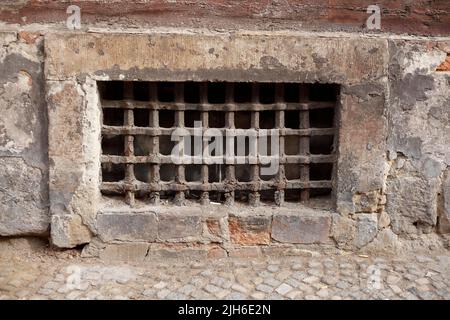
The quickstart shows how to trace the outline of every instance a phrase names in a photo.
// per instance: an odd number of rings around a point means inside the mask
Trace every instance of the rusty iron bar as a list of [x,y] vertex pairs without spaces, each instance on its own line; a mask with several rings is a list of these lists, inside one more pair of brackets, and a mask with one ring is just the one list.
[[[160,163],[152,163],[150,168],[151,180],[152,183],[159,184],[160,180]],[[155,128],[159,128],[159,111],[153,109],[149,111],[149,126]],[[151,103],[157,102],[157,88],[155,82],[149,82],[149,99]],[[151,150],[150,154],[159,154],[159,135],[151,135]],[[149,193],[150,203],[157,206],[160,202],[160,192],[156,190]]]
[[[280,160],[279,164],[279,168],[277,178],[277,182],[278,182],[274,197],[274,201],[276,205],[281,206],[284,204],[285,192],[284,192],[286,181],[285,172],[285,168],[284,164]],[[284,128],[285,118],[285,111],[280,109],[276,111],[275,118],[275,127],[280,130]],[[284,85],[277,83],[275,91],[275,103],[281,105],[284,101]],[[279,135],[279,153],[283,158],[285,153],[284,151],[285,143],[285,139],[283,135]]]
[[[208,104],[208,88],[206,83],[200,83],[200,102],[203,106]],[[207,164],[202,164],[201,171],[202,179],[202,183],[206,186],[209,182],[209,168]],[[208,111],[201,111],[201,119],[203,130],[207,130],[209,126],[209,115]],[[202,205],[207,205],[210,201],[209,196],[209,192],[203,191],[200,197],[200,201]],[[202,139],[202,149],[203,151],[207,150],[208,146],[208,141]]]
[[314,101],[291,103],[282,102],[282,103],[265,104],[241,103],[236,103],[233,101],[226,103],[187,103],[179,104],[172,102],[167,102],[151,101],[151,102],[132,100],[106,100],[102,99],[101,102],[103,108],[113,109],[117,108],[122,109],[140,109],[163,110],[186,110],[209,111],[261,111],[294,110],[304,110],[327,109],[331,109],[335,107],[335,102],[329,101]]
[[[134,168],[134,164],[128,162],[126,165],[125,182],[128,187],[126,193],[126,203],[131,206],[135,206],[135,193],[131,190],[133,185],[135,181]],[[128,157],[134,156],[134,135],[125,135],[124,156]],[[134,113],[132,109],[124,109],[124,121],[126,126],[130,127],[134,126]],[[134,87],[132,82],[124,82],[124,97],[128,99],[133,97],[133,87]]]
[[[146,163],[153,164],[171,164],[172,160],[170,155],[160,155],[138,156],[128,156],[106,155],[101,155],[101,163],[126,164],[142,164]],[[279,157],[279,161],[280,165],[287,164],[308,164],[315,163],[313,164],[324,163],[334,163],[336,158],[337,157],[333,154],[329,155],[312,155],[308,156],[296,155],[287,155]],[[206,157],[195,157],[195,159],[202,160],[202,164],[208,162],[208,159],[213,159]],[[228,160],[224,155],[223,160]],[[282,147],[280,145],[280,150]]]
[[[274,202],[281,207],[285,200],[285,191],[291,189],[300,190],[299,201],[308,201],[310,189],[332,188],[332,180],[310,181],[310,163],[335,163],[336,157],[335,153],[322,155],[310,154],[310,137],[315,136],[335,136],[335,128],[310,128],[309,110],[334,108],[336,102],[309,101],[309,85],[299,85],[299,103],[287,103],[284,99],[284,84],[275,84],[275,98],[273,104],[260,104],[260,86],[256,83],[252,83],[251,103],[236,103],[234,96],[234,83],[225,83],[225,103],[213,104],[208,101],[208,83],[201,83],[199,87],[199,104],[184,103],[184,82],[175,83],[174,92],[174,102],[159,102],[157,95],[158,91],[157,83],[152,82],[148,85],[149,101],[134,101],[133,82],[124,82],[124,99],[118,101],[102,100],[102,108],[122,108],[124,112],[124,122],[122,126],[102,125],[102,134],[107,135],[121,135],[125,138],[123,156],[102,154],[101,162],[105,164],[125,164],[125,177],[123,181],[101,183],[101,191],[124,194],[127,204],[134,206],[136,193],[148,192],[151,204],[158,204],[161,196],[161,192],[175,192],[174,204],[183,205],[187,192],[192,191],[200,192],[199,197],[201,204],[209,204],[210,192],[217,192],[225,197],[225,204],[232,205],[235,201],[235,191],[245,192],[250,205],[260,205],[261,191],[274,191]],[[160,176],[161,164],[172,164],[171,156],[160,154],[160,136],[169,136],[175,128],[184,128],[192,134],[195,129],[185,127],[185,113],[194,110],[200,111],[203,130],[209,129],[210,119],[209,111],[223,111],[225,115],[225,127],[219,129],[227,137],[227,131],[235,129],[235,111],[250,111],[251,128],[258,130],[260,122],[260,111],[275,110],[275,128],[279,130],[279,149],[280,153],[278,174],[265,182],[260,177],[261,162],[259,156],[256,163],[249,164],[250,182],[237,182],[234,161],[235,157],[234,152],[235,137],[231,136],[225,143],[226,152],[223,156],[225,163],[225,178],[217,182],[209,182],[210,171],[209,160],[201,156],[201,179],[197,182],[187,182],[185,178],[185,164],[176,165],[175,181],[162,181]],[[136,135],[150,136],[150,147],[148,155],[134,156],[134,140]],[[159,122],[159,110],[175,110],[175,121],[173,128],[161,128]],[[284,154],[285,136],[299,136],[299,154],[289,155]],[[135,127],[134,122],[134,109],[149,109],[149,127]],[[134,171],[134,164],[149,164],[150,176],[148,182],[142,182],[136,179]],[[299,110],[299,129],[285,127],[285,110]],[[285,164],[298,164],[300,168],[300,178],[295,180],[286,180]],[[208,146],[208,141],[204,140],[202,145],[204,151]]]
[[[201,182],[186,182],[182,184],[176,182],[166,181],[161,181],[158,183],[149,183],[137,181],[131,186],[124,181],[117,182],[102,182],[101,186],[101,190],[117,193],[123,193],[128,190],[133,191],[144,191],[148,192],[161,191],[186,191],[190,190],[197,191],[215,191],[224,193],[228,192],[228,185],[224,182],[213,182],[206,185]],[[297,189],[308,188],[313,189],[332,188],[332,181],[327,180],[319,181],[321,180],[305,182],[300,180],[287,180],[285,190],[290,189]],[[255,184],[251,182],[238,182],[234,187],[234,191],[249,191]],[[261,181],[259,185],[259,190],[274,190],[277,186],[277,182],[271,181]]]
[[[310,136],[301,136],[299,140],[300,142],[299,151],[300,149],[300,155],[309,156],[310,150]],[[300,129],[310,129],[309,110],[300,110],[299,115],[299,125]],[[300,94],[299,101],[306,103],[309,99],[309,84],[300,85]],[[310,172],[308,164],[302,164],[300,167],[300,180],[305,182],[309,181],[309,176]],[[310,197],[309,189],[301,189],[300,200],[303,202],[308,201]]]
[[[182,105],[184,100],[184,83],[178,81],[175,85],[175,103],[178,105]],[[185,182],[185,165],[176,165],[176,174],[175,178],[176,182],[183,185]],[[185,115],[184,110],[177,110],[175,113],[175,127],[180,128],[184,128],[185,124]],[[180,206],[184,204],[185,198],[185,194],[184,190],[177,190],[175,196],[174,201],[175,205],[179,205]]]
[[[137,135],[160,136],[170,136],[175,128],[155,128],[123,126],[113,126],[103,125],[102,129],[102,133],[106,135]],[[281,128],[279,132],[279,136],[313,136],[334,135],[335,131],[333,128],[305,128],[301,129]],[[228,128],[215,128],[218,130],[225,136]],[[194,134],[194,128],[183,128],[191,134]],[[227,112],[228,115],[234,112]]]

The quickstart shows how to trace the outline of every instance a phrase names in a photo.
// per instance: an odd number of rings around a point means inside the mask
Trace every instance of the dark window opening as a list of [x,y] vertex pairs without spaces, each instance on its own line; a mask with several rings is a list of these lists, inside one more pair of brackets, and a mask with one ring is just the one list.
[[[331,102],[337,103],[339,86],[331,84],[266,83],[187,82],[136,82],[102,81],[98,83],[103,115],[101,172],[102,178],[101,190],[104,195],[123,195],[131,205],[135,198],[143,201],[184,198],[194,201],[208,200],[220,203],[242,202],[255,204],[262,203],[301,202],[313,198],[329,197],[332,192],[336,133],[335,122],[336,109]],[[251,131],[263,133],[262,129],[276,129],[279,135],[275,138],[268,136],[266,142],[267,152],[262,152],[250,164],[248,158],[253,140],[247,136],[242,139],[234,136],[228,138],[235,143],[231,155],[238,155],[238,146],[243,148],[244,163],[238,162],[214,164],[203,159],[198,163],[173,163],[171,155],[177,141],[172,141],[173,130],[183,128],[192,133],[196,121],[201,121],[204,129],[215,128],[224,134],[235,129],[255,129]],[[263,156],[272,155],[272,141],[283,144],[278,146],[278,166],[275,172],[265,172],[271,166],[262,161]],[[193,138],[185,141],[183,157],[197,156]],[[222,139],[223,152],[213,151],[212,156],[225,158],[228,153],[225,135]],[[257,136],[256,144],[260,149],[264,140]],[[200,139],[202,152],[207,141]],[[212,144],[217,137],[212,137],[207,144]]]

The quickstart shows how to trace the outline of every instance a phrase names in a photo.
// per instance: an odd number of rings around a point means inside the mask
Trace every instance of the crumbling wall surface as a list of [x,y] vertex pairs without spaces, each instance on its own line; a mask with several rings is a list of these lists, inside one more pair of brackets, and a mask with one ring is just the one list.
[[315,31],[345,31],[358,32],[366,30],[364,23],[368,16],[367,11],[368,6],[378,4],[381,10],[383,28],[384,32],[405,33],[420,35],[447,35],[450,30],[450,2],[446,0],[380,0],[376,1],[358,0],[257,0],[247,1],[225,0],[190,1],[162,0],[78,0],[66,1],[44,0],[2,0],[0,4],[0,20],[10,23],[28,24],[33,23],[64,23],[67,16],[66,10],[69,5],[78,5],[81,9],[84,23],[109,25],[118,24],[130,27],[148,26],[204,27],[234,29],[237,21],[243,24],[245,29],[282,28]]
[[49,227],[48,200],[47,122],[44,91],[43,62],[43,35],[23,32],[5,32],[0,34],[0,108],[1,112],[0,121],[0,236],[23,235],[38,235],[45,234]]
[[421,235],[437,232],[445,234],[450,232],[449,182],[450,162],[450,74],[446,61],[450,46],[450,42],[390,40],[389,44],[390,52],[390,90],[388,156],[390,168],[386,182],[386,192],[387,198],[386,211],[389,215],[393,232],[404,238],[414,239]]
[[[279,38],[281,33],[262,32],[256,45],[247,38],[239,42],[238,35],[221,30],[168,29],[163,32],[149,29],[139,36],[112,28],[61,32],[62,20],[59,26],[8,26],[8,32],[0,32],[0,201],[0,236],[47,235],[51,221],[51,239],[60,248],[90,243],[90,250],[102,248],[109,242],[105,255],[131,254],[148,255],[150,245],[161,256],[192,250],[204,254],[196,245],[207,244],[207,256],[236,255],[258,255],[262,252],[292,250],[291,244],[331,245],[346,249],[399,249],[406,243],[441,244],[450,234],[450,39],[378,34],[294,32],[297,27],[287,28],[290,42],[280,41],[271,47],[265,42],[272,38]],[[270,216],[231,215],[222,210],[220,217],[168,215],[164,212],[132,215],[128,212],[102,212],[97,216],[99,162],[100,116],[95,80],[122,79],[181,80],[194,76],[202,66],[202,79],[242,80],[242,69],[254,70],[251,80],[264,81],[280,80],[336,82],[341,84],[344,115],[341,119],[339,168],[342,179],[337,181],[337,212],[313,213],[307,217],[285,214],[276,207]],[[219,78],[215,66],[220,62],[235,61]],[[20,1],[25,11],[31,14],[30,5],[45,1]],[[155,56],[141,54],[141,50],[155,50],[155,40],[159,51]],[[224,52],[233,40],[239,44],[232,52]],[[171,69],[165,65],[165,61],[182,67]],[[291,49],[278,53],[285,44],[291,45]],[[254,37],[259,32],[250,31],[244,37]],[[230,244],[227,254],[223,249],[224,243]],[[298,60],[294,48],[299,56],[303,49],[304,57]],[[180,241],[178,233],[182,229],[185,235]],[[335,53],[321,56],[325,49]],[[53,120],[48,129],[47,115]],[[44,62],[49,76],[44,77]],[[177,54],[159,54],[177,50]],[[44,41],[49,49],[44,55]],[[127,219],[134,216],[134,224]],[[58,62],[51,59],[60,55]],[[119,39],[114,46],[113,38]]]

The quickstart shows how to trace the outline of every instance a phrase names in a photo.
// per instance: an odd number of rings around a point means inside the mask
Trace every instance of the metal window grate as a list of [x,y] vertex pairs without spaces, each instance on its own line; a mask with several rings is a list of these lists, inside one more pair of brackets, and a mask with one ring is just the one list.
[[[301,202],[317,196],[329,196],[333,185],[332,180],[335,161],[335,141],[336,131],[334,117],[339,86],[322,84],[193,82],[133,82],[103,81],[98,83],[103,113],[102,140],[102,177],[101,190],[104,195],[124,195],[127,203],[133,205],[137,197],[156,205],[163,198],[172,200],[176,204],[182,204],[185,199],[196,199],[205,205],[211,200],[232,204],[236,201],[245,201],[254,206],[266,201],[281,205],[286,201]],[[169,137],[176,128],[183,128],[193,133],[194,121],[202,121],[203,129],[216,128],[225,134],[233,129],[278,129],[279,155],[279,171],[273,176],[262,176],[260,172],[263,165],[258,159],[251,163],[239,164],[233,163],[211,164],[204,158],[200,164],[174,164],[170,156],[174,144]],[[225,158],[232,152],[226,142]],[[203,148],[207,148],[208,142],[203,141]]]

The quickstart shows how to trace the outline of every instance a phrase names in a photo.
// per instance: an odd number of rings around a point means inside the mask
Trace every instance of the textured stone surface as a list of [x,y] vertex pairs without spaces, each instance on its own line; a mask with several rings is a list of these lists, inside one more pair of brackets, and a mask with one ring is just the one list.
[[[74,81],[59,82],[47,81],[47,95],[49,124],[49,149],[48,154],[50,161],[50,176],[49,180],[50,198],[50,214],[59,216],[68,215],[78,215],[83,218],[84,225],[95,231],[95,217],[97,213],[100,193],[98,185],[100,170],[100,110],[98,106],[98,99],[95,82],[87,80],[82,85]],[[75,242],[76,237],[84,240],[83,236],[71,235],[75,238],[70,241],[73,245],[82,244]],[[59,247],[64,242],[53,241]]]
[[[378,81],[373,83],[369,81],[359,83],[355,85],[350,85],[342,87],[341,100],[339,142],[339,152],[337,174],[337,211],[344,213],[352,213],[364,210],[371,210],[377,203],[372,199],[383,186],[384,182],[386,158],[386,143],[387,127],[385,93],[387,89],[387,78],[382,78]],[[360,195],[369,195],[364,197]]]
[[262,256],[261,247],[255,246],[244,246],[246,247],[238,248],[233,248],[229,250],[229,255],[230,257],[239,258],[254,258]]
[[[173,33],[165,34],[155,32],[149,35],[135,34],[98,34],[86,33],[78,34],[56,33],[47,35],[45,45],[47,57],[46,70],[46,79],[62,80],[81,74],[89,74],[99,78],[107,76],[111,79],[167,80],[172,81],[190,79],[198,81],[206,81],[213,77],[225,81],[281,81],[312,82],[327,79],[327,82],[354,84],[373,80],[376,89],[376,80],[386,74],[386,42],[378,39],[367,39],[363,42],[349,37],[344,41],[337,37],[321,38],[300,37],[288,32],[272,35],[265,32],[246,34],[222,34],[208,35],[198,34],[194,35]],[[354,64],[343,63],[343,56],[348,54],[353,56]],[[165,54],[169,48],[174,55]],[[364,68],[358,68],[359,63],[364,64]],[[290,54],[295,49],[296,55]],[[381,109],[377,108],[375,115]]]
[[325,216],[309,216],[287,215],[280,215],[282,214],[273,216],[272,231],[272,238],[277,241],[281,242],[296,243],[305,243],[309,244],[314,243],[324,243],[329,242],[331,222],[331,217]]
[[72,214],[68,214],[58,215],[56,214],[51,216],[51,239],[53,244],[59,247],[65,248],[69,248],[74,247],[81,244],[85,244],[90,242],[92,234],[89,228],[83,223],[82,218],[78,215]]
[[444,176],[442,186],[442,193],[440,198],[439,209],[439,215],[438,220],[439,218],[438,228],[439,232],[445,234],[450,233],[450,172],[448,169]]
[[[331,229],[331,237],[339,247],[349,249],[387,246],[393,248],[406,239],[431,244],[437,234],[449,233],[448,177],[445,173],[450,165],[449,74],[442,70],[450,50],[450,41],[444,40],[381,36],[373,37],[351,34],[324,34],[298,33],[288,28],[275,34],[263,29],[242,31],[158,30],[148,28],[145,34],[114,33],[110,30],[83,32],[25,31],[0,33],[0,103],[5,116],[0,119],[0,163],[4,169],[0,174],[0,235],[45,234],[52,214],[51,234],[53,243],[62,247],[73,247],[90,241],[98,226],[106,241],[155,241],[154,222],[132,224],[132,219],[117,220],[110,225],[96,216],[100,206],[99,179],[100,129],[101,117],[95,80],[200,80],[333,82],[341,84],[340,109],[337,115],[340,127],[335,189],[339,219],[324,221],[288,217],[272,207],[268,216],[275,216],[274,227],[271,231],[269,220],[259,220],[260,213],[228,220],[229,213],[241,214],[226,207],[216,210],[220,217],[211,218],[210,212],[174,218],[177,212],[158,214],[158,241],[215,243],[221,246],[198,255],[222,256],[228,244],[262,245],[278,243],[328,243],[327,227]],[[230,250],[230,255],[258,254],[262,252],[290,252],[290,248],[270,247]],[[47,113],[45,104],[44,85],[47,91]],[[47,114],[49,123],[47,160]],[[46,70],[43,74],[45,41]],[[278,14],[283,17],[281,4]]]
[[378,230],[378,223],[376,214],[359,214],[357,218],[357,231],[356,236],[354,240],[354,244],[356,248],[361,248],[370,243],[374,239],[377,234]]
[[100,110],[98,104],[97,88],[94,81],[87,80],[81,85],[74,81],[60,82],[47,81],[47,98],[49,113],[49,157],[51,161],[50,170],[50,184],[51,210],[52,214],[59,213],[69,213],[79,210],[89,221],[96,212],[91,212],[96,209],[97,199],[99,194],[97,182],[99,178],[100,136]]
[[169,240],[173,240],[178,241],[192,237],[199,237],[202,232],[202,218],[197,215],[188,215],[190,216],[163,213],[158,215],[158,238],[164,241]]
[[393,231],[399,234],[416,234],[419,230],[427,233],[436,225],[437,219],[437,194],[436,186],[431,185],[425,179],[416,177],[406,176],[398,176],[388,180],[387,187],[387,202],[386,209],[390,216]]
[[2,113],[0,119],[0,235],[5,236],[11,235],[44,234],[48,232],[50,219],[48,211],[48,164],[46,156],[47,140],[47,123],[45,114],[43,70],[43,37],[38,35],[33,43],[27,43],[14,32],[0,32],[0,109]]
[[236,216],[232,216],[228,219],[229,221],[229,229],[231,241],[234,243],[246,245],[263,244],[267,244],[270,242],[270,238],[271,216],[252,216],[248,217]]
[[397,235],[390,229],[384,229],[379,231],[373,241],[368,244],[363,248],[364,252],[387,253],[397,253],[401,251],[401,243],[399,240]]
[[40,207],[42,200],[41,196],[42,184],[42,173],[39,169],[28,166],[22,158],[0,158],[0,236],[8,236],[32,234],[41,234],[48,231],[50,219],[46,207]]
[[148,241],[150,242],[156,240],[157,237],[158,227],[155,213],[147,212],[149,213],[142,213],[138,214],[134,213],[106,213],[97,215],[97,230],[100,238],[105,241],[117,240],[124,241]]
[[107,261],[112,261],[135,262],[144,261],[148,251],[149,245],[145,243],[126,243],[124,244],[113,244],[107,245],[104,249],[100,251],[100,259]]
[[[291,0],[253,1],[214,0],[202,2],[190,2],[166,0],[156,0],[149,2],[138,0],[117,1],[99,0],[72,1],[82,8],[83,25],[112,24],[121,27],[169,26],[174,27],[184,26],[217,29],[239,30],[244,28],[276,30],[286,28],[301,30],[375,32],[367,29],[365,23],[370,14],[366,13],[369,3],[364,0],[354,0],[350,2],[345,0],[317,0],[313,2]],[[447,1],[436,1],[416,0],[412,8],[411,2],[407,0],[378,1],[381,11],[381,26],[384,33],[392,32],[404,34],[445,35],[450,34],[450,6]],[[21,24],[51,22],[62,25],[67,20],[66,3],[23,0],[19,1],[3,0],[0,6],[0,19],[5,22]],[[128,19],[122,19],[125,15]]]
[[387,196],[386,211],[391,219],[392,230],[402,237],[414,237],[423,233],[429,233],[436,230],[437,214],[440,198],[443,193],[441,180],[445,169],[449,164],[450,129],[448,107],[450,100],[449,84],[450,79],[448,73],[435,71],[446,58],[449,48],[449,42],[406,41],[402,40],[390,40],[389,45],[390,55],[389,74],[391,91],[389,105],[389,123],[388,148],[395,156],[390,169],[386,184],[386,192]]
[[[212,78],[224,81],[258,81],[335,82],[343,85],[340,103],[344,106],[340,119],[345,130],[341,130],[338,154],[342,155],[337,176],[338,210],[354,212],[353,199],[354,192],[374,194],[376,199],[370,203],[370,210],[378,206],[378,192],[383,186],[386,132],[385,105],[387,70],[387,44],[384,40],[372,39],[362,42],[350,37],[344,39],[332,36],[323,38],[305,37],[286,31],[276,35],[265,32],[230,34],[195,34],[153,32],[147,35],[139,34],[53,33],[46,35],[45,49],[47,55],[45,75],[50,85],[48,92],[50,123],[51,195],[51,212],[71,213],[78,210],[88,226],[95,226],[95,212],[98,190],[95,184],[98,178],[98,98],[92,94],[95,89],[94,80],[207,80]],[[158,241],[191,242],[200,241],[227,242],[229,237],[232,242],[246,245],[269,244],[270,218],[259,218],[257,213],[251,211],[248,218],[230,218],[227,230],[223,228],[223,221],[219,220],[219,225],[208,222],[196,215],[158,214]],[[323,243],[329,240],[330,219],[313,215],[309,218],[287,218],[273,229],[272,239],[279,242],[308,243]],[[65,145],[60,141],[60,133],[71,138]],[[343,56],[353,56],[353,64],[344,63]],[[68,103],[67,111],[63,112],[60,106]],[[356,210],[365,210],[367,206],[360,205]],[[169,47],[174,55],[165,55]],[[73,76],[85,80],[75,82]],[[72,181],[65,186],[62,181]]]
[[331,231],[331,235],[333,239],[336,243],[339,248],[348,248],[352,246],[353,240],[356,235],[356,222],[352,219],[348,217],[335,214],[337,215],[333,215]]
[[203,260],[207,258],[208,254],[208,249],[203,247],[203,248],[192,247],[179,245],[169,246],[161,246],[157,244],[152,244],[149,249],[148,253],[146,257],[147,261],[152,261],[160,259],[164,260],[169,259],[199,260]]

